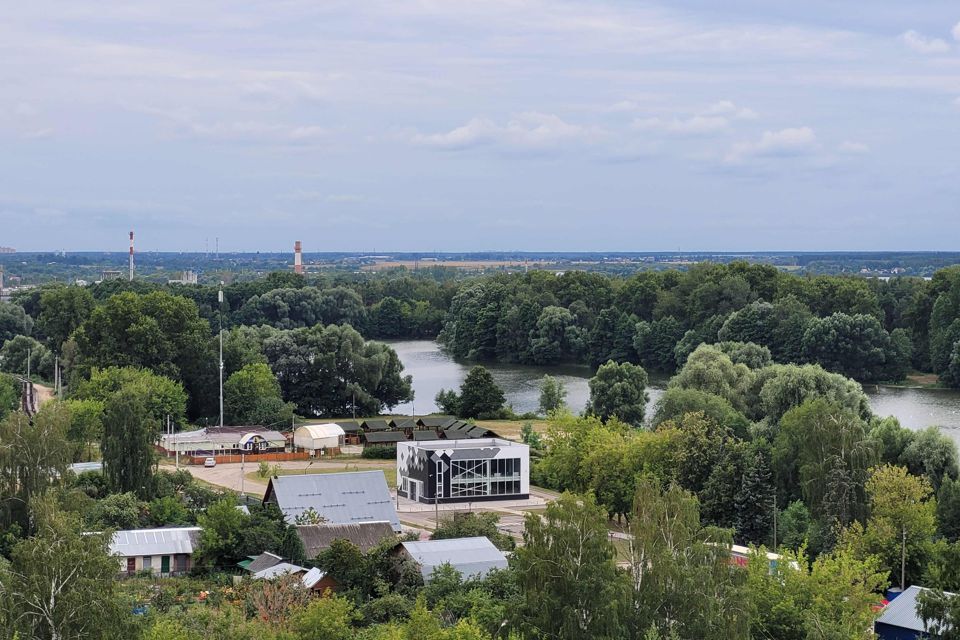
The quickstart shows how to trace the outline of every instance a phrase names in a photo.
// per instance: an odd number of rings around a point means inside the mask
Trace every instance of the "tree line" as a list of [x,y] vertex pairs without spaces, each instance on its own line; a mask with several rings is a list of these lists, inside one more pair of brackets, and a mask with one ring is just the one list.
[[768,348],[775,362],[818,365],[861,381],[896,381],[912,370],[936,372],[947,384],[960,384],[956,377],[960,363],[960,267],[941,270],[929,281],[917,278],[895,278],[888,281],[836,276],[801,277],[782,272],[771,266],[736,262],[727,265],[701,264],[684,271],[643,272],[625,279],[584,272],[569,272],[558,275],[541,271],[520,275],[501,275],[464,282],[453,298],[439,338],[456,357],[534,364],[581,362],[597,366],[609,360],[638,363],[650,370],[673,372],[699,344],[723,341],[751,342]]

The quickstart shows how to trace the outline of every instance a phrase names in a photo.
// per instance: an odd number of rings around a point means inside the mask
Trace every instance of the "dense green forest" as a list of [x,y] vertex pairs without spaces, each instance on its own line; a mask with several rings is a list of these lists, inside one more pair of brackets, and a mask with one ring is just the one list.
[[[776,363],[813,363],[864,382],[899,381],[911,370],[937,373],[945,385],[960,386],[960,268],[941,269],[930,281],[917,278],[870,279],[839,276],[796,277],[768,265],[733,262],[729,264],[700,264],[684,271],[643,272],[626,278],[587,272],[505,274],[456,280],[429,274],[301,276],[276,271],[261,279],[226,285],[221,309],[215,286],[163,285],[115,280],[83,288],[52,285],[20,293],[12,304],[0,305],[0,339],[5,344],[4,370],[22,372],[30,337],[44,348],[34,350],[35,371],[49,376],[57,353],[70,365],[77,354],[83,375],[101,356],[123,348],[133,325],[123,326],[130,312],[157,319],[158,341],[171,353],[150,355],[168,359],[191,391],[191,416],[209,415],[209,403],[192,391],[209,385],[209,354],[200,343],[218,328],[265,327],[288,332],[323,325],[350,325],[366,339],[438,337],[455,356],[480,361],[496,360],[529,364],[633,362],[650,371],[674,372],[699,343],[750,342],[767,347]],[[193,327],[191,347],[164,336],[164,323]],[[131,344],[131,354],[122,356],[131,363],[154,367],[133,352],[156,347]],[[116,335],[86,337],[106,323]],[[178,350],[183,358],[195,358],[197,362],[174,362]]]

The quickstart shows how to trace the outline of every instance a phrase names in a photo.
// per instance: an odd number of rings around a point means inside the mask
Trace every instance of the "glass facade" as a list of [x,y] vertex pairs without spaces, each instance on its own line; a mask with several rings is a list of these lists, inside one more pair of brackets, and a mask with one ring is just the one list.
[[512,458],[505,459],[455,460],[451,462],[450,489],[450,497],[455,498],[519,495],[521,491],[521,460]]

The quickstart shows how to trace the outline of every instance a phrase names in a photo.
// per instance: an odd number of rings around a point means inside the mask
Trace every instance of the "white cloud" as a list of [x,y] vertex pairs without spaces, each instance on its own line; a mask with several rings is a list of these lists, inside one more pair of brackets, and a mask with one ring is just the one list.
[[634,129],[650,131],[657,131],[670,134],[685,135],[706,135],[721,132],[729,128],[729,122],[727,118],[719,116],[709,116],[697,115],[686,119],[676,118],[665,120],[658,118],[637,119],[631,124]]
[[868,153],[870,149],[868,145],[864,143],[853,141],[845,141],[838,146],[838,151],[841,153],[853,155]]
[[637,111],[641,106],[636,102],[631,100],[621,100],[605,108],[604,110],[612,113]]
[[960,108],[960,97],[958,97],[953,100],[953,105],[958,108]]
[[188,136],[204,139],[228,142],[252,142],[303,143],[315,141],[326,136],[328,132],[325,128],[313,125],[303,126],[293,126],[259,122],[246,121],[244,122],[221,122],[209,124],[195,123],[186,124],[184,128]]
[[919,53],[930,54],[947,53],[950,49],[950,45],[944,40],[937,38],[932,38],[925,36],[914,30],[908,30],[900,36],[903,42],[911,49]]
[[734,145],[725,158],[726,162],[735,163],[751,157],[785,157],[805,155],[816,151],[819,147],[813,128],[805,127],[787,128],[777,131],[765,131],[759,140],[754,142],[742,142]]
[[33,129],[22,132],[22,137],[26,139],[42,139],[51,137],[54,133],[54,129],[51,127],[43,127],[41,128]]
[[952,35],[955,40],[960,41],[960,22],[958,22],[953,28],[951,32]]
[[707,115],[721,115],[733,117],[739,119],[755,119],[760,115],[751,109],[738,106],[730,100],[721,100],[708,107],[704,113]]
[[597,128],[571,124],[554,115],[536,112],[526,112],[516,116],[502,126],[487,118],[474,118],[465,124],[446,132],[431,134],[414,133],[407,138],[414,144],[444,149],[455,150],[495,143],[514,148],[539,149],[554,147],[568,143],[584,143],[594,141],[604,134]]

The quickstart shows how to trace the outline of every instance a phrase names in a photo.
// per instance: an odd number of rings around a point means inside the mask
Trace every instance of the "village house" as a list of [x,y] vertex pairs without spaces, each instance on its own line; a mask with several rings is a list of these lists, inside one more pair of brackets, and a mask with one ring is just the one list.
[[192,555],[197,546],[201,530],[199,527],[182,527],[178,528],[163,528],[116,531],[113,535],[109,547],[109,554],[117,557],[119,562],[118,571],[121,575],[132,575],[142,571],[148,571],[161,576],[172,576],[187,574],[192,569]]
[[207,456],[226,455],[255,454],[277,452],[283,452],[286,447],[286,440],[283,434],[277,431],[258,427],[229,426],[231,427],[213,427],[190,431],[161,435],[159,447],[169,455]]
[[318,524],[298,525],[294,528],[304,547],[307,558],[314,559],[321,553],[329,548],[335,540],[345,540],[355,545],[363,552],[367,552],[387,540],[396,540],[396,533],[390,521],[372,521],[349,524]]
[[291,524],[297,524],[297,517],[311,510],[323,524],[354,524],[366,522],[389,522],[396,533],[402,529],[382,470],[354,472],[279,476],[270,479],[262,502],[276,504],[283,513],[287,522]]
[[[917,599],[927,589],[917,586],[911,586],[888,603],[881,612],[874,625],[874,631],[880,640],[920,640],[938,636],[928,633],[923,621],[917,613]],[[946,591],[946,595],[953,596],[953,594]]]
[[401,542],[394,551],[398,556],[405,557],[417,565],[425,581],[429,580],[436,569],[447,563],[464,578],[483,577],[493,570],[507,568],[508,564],[506,556],[487,537],[470,537],[438,540]]

